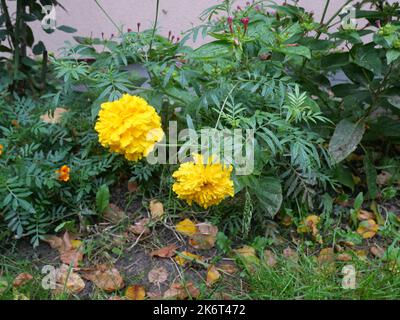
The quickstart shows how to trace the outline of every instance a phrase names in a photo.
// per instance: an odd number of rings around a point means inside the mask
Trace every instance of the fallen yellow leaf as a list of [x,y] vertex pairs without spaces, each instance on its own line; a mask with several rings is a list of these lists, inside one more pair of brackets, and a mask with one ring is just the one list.
[[375,220],[371,219],[369,219],[361,222],[358,227],[357,232],[359,234],[365,239],[371,238],[375,236],[379,228],[378,224],[376,224]]
[[181,253],[174,258],[177,263],[182,266],[185,266],[187,263],[192,261],[193,260],[198,261],[202,261],[203,259],[204,258],[200,256],[189,252],[187,251],[182,251]]
[[244,246],[242,247],[234,250],[237,254],[243,257],[252,257],[256,256],[256,253],[254,248],[249,246]]
[[244,246],[240,248],[233,251],[240,257],[242,262],[248,270],[252,272],[256,271],[256,267],[258,267],[260,263],[259,259],[256,255],[255,249],[249,246]]
[[197,228],[195,224],[189,219],[184,219],[184,220],[180,222],[176,225],[176,230],[180,233],[188,236],[192,236],[197,233]]
[[218,281],[221,275],[220,274],[216,267],[213,265],[212,265],[208,268],[206,282],[207,286],[211,286],[216,282]]
[[134,285],[128,287],[125,292],[125,297],[130,300],[144,300],[145,298],[146,293],[144,287],[139,285]]
[[366,250],[362,249],[360,250],[356,250],[355,253],[357,257],[361,260],[365,261],[367,260],[367,256],[368,254]]
[[82,247],[83,243],[81,240],[71,240],[71,245],[72,249],[77,249]]
[[317,226],[320,221],[320,217],[315,215],[309,215],[304,219],[297,229],[298,232],[301,233],[312,233],[313,236],[316,236],[318,234],[318,230]]

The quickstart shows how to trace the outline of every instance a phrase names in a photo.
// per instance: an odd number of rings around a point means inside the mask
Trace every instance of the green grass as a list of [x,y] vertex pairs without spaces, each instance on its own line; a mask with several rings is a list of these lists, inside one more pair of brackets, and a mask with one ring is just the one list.
[[[44,300],[51,299],[51,292],[42,287],[41,282],[44,275],[36,268],[32,264],[30,260],[14,260],[4,255],[0,255],[0,269],[2,272],[2,276],[0,276],[0,300],[14,300],[27,298],[31,300]],[[22,272],[26,272],[32,275],[34,279],[17,289],[13,288],[13,281],[16,276]]]
[[[273,268],[264,265],[256,273],[248,273],[246,277],[249,285],[249,296],[253,299],[267,300],[294,299],[316,300],[337,299],[400,299],[400,279],[399,275],[389,270],[386,265],[374,260],[372,261],[337,262],[332,266],[321,267],[315,259],[302,255],[297,263],[291,261],[286,259],[279,259],[278,265]],[[342,289],[342,283],[343,276],[341,273],[343,266],[353,264],[356,270],[356,289]]]

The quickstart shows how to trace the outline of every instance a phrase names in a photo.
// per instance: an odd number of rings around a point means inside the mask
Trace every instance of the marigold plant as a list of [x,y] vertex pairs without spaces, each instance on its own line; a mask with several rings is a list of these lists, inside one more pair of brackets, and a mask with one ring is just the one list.
[[228,196],[234,197],[234,191],[233,182],[230,177],[232,170],[232,166],[226,166],[218,161],[214,161],[215,157],[209,157],[206,164],[204,163],[202,154],[193,154],[194,161],[183,163],[178,170],[173,173],[173,177],[176,181],[173,185],[173,191],[177,194],[178,198],[185,200],[190,205],[194,202],[207,209],[210,206],[219,204],[224,199]]
[[161,119],[154,108],[147,103],[143,98],[126,94],[122,98],[116,101],[103,103],[99,114],[99,118],[94,129],[99,133],[99,142],[105,147],[110,149],[111,151],[123,154],[129,160],[136,161],[146,156],[153,150],[155,143],[161,141],[164,134],[161,125]]

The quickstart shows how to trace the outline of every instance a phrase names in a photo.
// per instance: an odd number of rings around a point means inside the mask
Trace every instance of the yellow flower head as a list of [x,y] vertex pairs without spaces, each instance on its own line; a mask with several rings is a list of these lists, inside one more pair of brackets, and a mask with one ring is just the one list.
[[2,144],[0,144],[0,155],[2,155],[3,151],[4,148]]
[[161,119],[154,108],[147,103],[143,98],[126,94],[118,101],[102,103],[99,118],[95,126],[95,130],[99,133],[99,142],[105,147],[110,149],[111,151],[123,154],[129,160],[136,161],[147,155],[153,150],[155,143],[161,141],[164,134],[161,125]]
[[61,181],[66,182],[68,182],[70,178],[69,172],[70,174],[70,168],[66,165],[64,165],[59,169],[54,172],[58,173],[59,177],[57,178]]
[[230,177],[232,170],[232,166],[228,167],[218,162],[213,161],[214,157],[209,157],[207,163],[204,164],[202,155],[198,154],[193,155],[194,161],[181,164],[178,170],[173,173],[173,177],[176,181],[173,185],[173,190],[178,196],[178,198],[185,200],[190,205],[194,202],[205,208],[218,204],[227,196],[234,197],[234,191],[233,182]]

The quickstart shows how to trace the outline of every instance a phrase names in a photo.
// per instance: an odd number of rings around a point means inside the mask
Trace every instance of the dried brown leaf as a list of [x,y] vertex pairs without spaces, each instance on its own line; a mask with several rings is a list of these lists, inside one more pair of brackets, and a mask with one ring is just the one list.
[[167,246],[157,250],[152,251],[150,254],[151,257],[155,256],[163,258],[169,258],[174,256],[177,249],[177,246],[174,244]]
[[129,228],[129,232],[130,231],[136,235],[145,235],[150,234],[150,230],[148,226],[150,220],[147,218],[142,218],[142,219],[138,221],[133,225],[132,224]]
[[163,204],[159,201],[155,199],[154,199],[150,201],[150,212],[152,219],[157,220],[155,221],[162,219],[162,218],[164,215],[164,209]]
[[109,267],[105,265],[100,265],[94,270],[86,271],[82,274],[83,278],[93,282],[96,286],[105,291],[110,292],[118,290],[124,287],[124,282],[118,270],[114,267]]
[[182,300],[186,299],[190,297],[192,298],[196,298],[200,295],[200,291],[199,290],[192,282],[188,282],[185,286],[179,283],[173,283],[170,288],[166,291],[165,292],[163,297],[166,299],[177,299]]
[[24,285],[33,279],[33,276],[31,274],[27,273],[23,272],[25,273],[20,273],[20,274],[16,276],[13,282],[13,286],[15,287],[19,287]]
[[236,266],[234,264],[230,263],[225,263],[218,265],[218,267],[221,271],[229,274],[233,274],[237,272],[238,272],[238,270]]
[[274,267],[277,263],[276,257],[274,253],[270,250],[266,249],[264,252],[264,256],[266,264],[270,267]]
[[125,218],[126,216],[125,212],[120,208],[116,205],[111,203],[107,208],[105,211],[103,216],[104,218],[112,223],[117,224]]
[[364,210],[360,210],[358,214],[358,219],[360,220],[364,220],[375,219],[375,216],[373,212],[371,212]]
[[218,232],[218,228],[215,226],[209,223],[200,223],[196,225],[197,231],[193,234],[189,240],[189,244],[196,249],[197,249],[207,250],[212,248],[215,246],[216,238]]
[[385,250],[383,248],[373,245],[370,249],[371,254],[376,257],[379,258],[383,258],[385,254]]
[[333,248],[329,248],[322,248],[320,252],[318,258],[317,258],[320,265],[328,264],[332,264],[335,260],[335,254]]
[[388,185],[389,181],[392,177],[392,176],[389,172],[385,171],[383,171],[377,175],[377,177],[376,181],[379,186],[384,186]]
[[163,267],[159,267],[157,268],[153,268],[148,274],[148,278],[150,283],[159,284],[165,282],[168,278],[168,274],[167,270]]
[[352,260],[352,256],[350,254],[346,253],[340,253],[342,254],[338,254],[337,259],[338,261],[347,262],[351,261]]
[[55,282],[56,288],[52,291],[56,294],[59,294],[65,291],[69,293],[73,293],[75,294],[83,291],[85,287],[85,283],[80,276],[71,269],[68,265],[62,264],[60,268],[56,269],[56,284]]
[[298,253],[291,248],[289,247],[288,247],[283,250],[283,255],[284,257],[289,259],[295,262],[299,261],[298,260]]
[[127,185],[127,186],[129,193],[133,193],[137,192],[138,188],[138,187],[137,183],[133,181],[129,181]]

